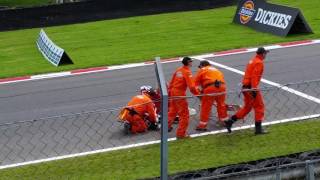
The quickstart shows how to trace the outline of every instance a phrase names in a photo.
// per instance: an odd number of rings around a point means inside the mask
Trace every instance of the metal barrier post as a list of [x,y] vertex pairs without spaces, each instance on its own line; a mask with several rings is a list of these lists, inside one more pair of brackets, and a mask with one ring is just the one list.
[[306,180],[315,180],[314,169],[312,164],[310,160],[307,160],[306,163]]
[[156,57],[155,60],[155,67],[157,79],[160,86],[162,100],[161,103],[161,153],[161,180],[167,180],[168,178],[168,141],[167,143],[168,137],[168,95],[165,78],[160,60],[160,57]]
[[279,166],[279,162],[277,163],[276,176],[276,180],[281,180],[281,171]]

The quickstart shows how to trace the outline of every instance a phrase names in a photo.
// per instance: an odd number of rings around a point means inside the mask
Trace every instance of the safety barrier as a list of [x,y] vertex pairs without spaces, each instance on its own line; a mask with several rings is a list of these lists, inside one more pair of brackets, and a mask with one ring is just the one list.
[[201,180],[212,179],[239,179],[244,180],[249,178],[252,179],[273,179],[277,180],[284,179],[314,179],[319,178],[320,174],[320,159],[315,159],[311,156],[303,156],[307,159],[301,157],[302,154],[319,153],[320,151],[318,148],[317,150],[304,152],[304,153],[291,154],[285,157],[274,158],[263,160],[253,161],[245,163],[233,165],[217,168],[211,168],[202,170],[194,171],[183,173],[179,173],[175,175],[171,175],[170,179],[174,180],[183,179],[197,179]]

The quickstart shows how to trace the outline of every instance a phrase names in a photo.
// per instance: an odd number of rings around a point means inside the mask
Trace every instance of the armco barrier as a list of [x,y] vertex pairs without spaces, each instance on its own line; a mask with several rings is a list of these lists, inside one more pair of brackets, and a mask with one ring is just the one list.
[[305,152],[299,155],[299,159],[305,160],[309,160],[320,159],[320,149],[315,150],[306,152]]
[[118,18],[128,17],[140,15],[146,15],[180,11],[197,10],[208,9],[232,5],[236,4],[237,0],[107,0],[109,1],[101,0],[92,0],[84,2],[70,3],[38,7],[10,9],[0,10],[0,31],[20,29],[27,28],[42,27],[67,24],[76,23]]
[[[293,154],[286,156],[255,161],[227,166],[202,170],[185,172],[176,174],[169,177],[169,179],[174,180],[186,180],[190,179],[207,180],[230,179],[235,180],[258,179],[273,179],[277,180],[284,179],[302,179],[307,178],[311,179],[314,177],[319,177],[320,158],[316,159],[311,154],[319,154],[320,150],[315,150],[311,151],[306,152]],[[311,160],[305,160],[307,159],[313,159]]]
[[256,167],[250,164],[236,164],[238,165],[233,165],[220,168],[216,169],[213,173],[213,175],[221,175],[233,173],[247,171],[251,170],[255,168]]
[[51,41],[42,28],[39,34],[39,36],[36,42],[37,46],[39,50],[46,59],[51,63],[56,66],[63,64],[72,64],[72,62],[71,60],[64,50]]
[[295,158],[285,157],[281,158],[275,158],[277,159],[266,160],[261,162],[256,165],[258,168],[262,168],[275,167],[281,165],[290,164],[294,163],[299,162],[299,160]]

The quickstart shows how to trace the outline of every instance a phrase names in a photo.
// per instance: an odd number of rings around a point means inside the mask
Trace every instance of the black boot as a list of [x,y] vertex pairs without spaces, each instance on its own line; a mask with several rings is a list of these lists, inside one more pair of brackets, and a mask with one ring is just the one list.
[[255,122],[255,134],[258,135],[263,134],[267,134],[268,132],[262,128],[262,126],[261,122]]
[[228,133],[231,133],[232,132],[231,128],[233,124],[233,123],[237,121],[237,118],[234,114],[231,118],[225,121],[225,125],[228,131]]
[[158,125],[154,123],[150,123],[150,126],[149,124],[148,130],[152,130],[156,131],[159,130]]
[[125,122],[124,125],[124,133],[127,135],[131,133],[131,125],[129,123]]
[[173,122],[173,124],[179,124],[179,118],[180,117],[176,116]]

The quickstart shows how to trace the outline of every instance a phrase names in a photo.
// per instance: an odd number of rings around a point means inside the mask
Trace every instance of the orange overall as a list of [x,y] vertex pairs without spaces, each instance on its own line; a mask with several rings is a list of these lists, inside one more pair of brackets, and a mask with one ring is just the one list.
[[213,103],[216,102],[217,108],[218,118],[220,121],[224,121],[228,119],[227,111],[227,107],[225,103],[226,95],[226,87],[224,77],[222,72],[215,68],[210,66],[206,66],[199,69],[195,78],[195,85],[197,86],[201,86],[204,95],[205,94],[211,94],[218,93],[218,95],[212,96],[203,96],[201,99],[201,105],[200,120],[199,124],[197,128],[200,128],[205,129],[208,123],[211,110]]
[[[263,57],[260,55],[256,55],[249,63],[246,68],[246,69],[242,84],[243,84],[244,106],[234,115],[239,119],[243,119],[252,109],[253,107],[255,114],[255,122],[259,122],[263,121],[264,117],[264,112],[265,110],[262,95],[259,89],[258,90],[259,85],[263,72],[264,68]],[[256,93],[255,98],[253,91]],[[250,89],[254,89],[252,91],[248,90]]]
[[148,96],[143,94],[144,95],[140,95],[134,96],[129,102],[128,101],[127,108],[131,108],[137,113],[135,114],[130,114],[129,112],[125,114],[125,119],[130,123],[131,127],[131,133],[135,133],[144,132],[148,129],[148,125],[146,121],[148,121],[151,123],[155,124],[156,122],[156,114],[154,105],[152,101]]
[[200,93],[199,92],[195,87],[192,76],[192,72],[188,66],[183,66],[181,67],[176,69],[176,70],[169,85],[169,96],[175,99],[170,100],[170,105],[168,114],[169,128],[171,127],[174,120],[177,115],[179,115],[179,122],[176,134],[177,138],[182,137],[188,136],[186,132],[188,127],[189,121],[189,116],[188,103],[186,99],[186,98],[174,98],[174,97],[175,96],[186,96],[186,95],[187,86],[193,94],[197,95]]

